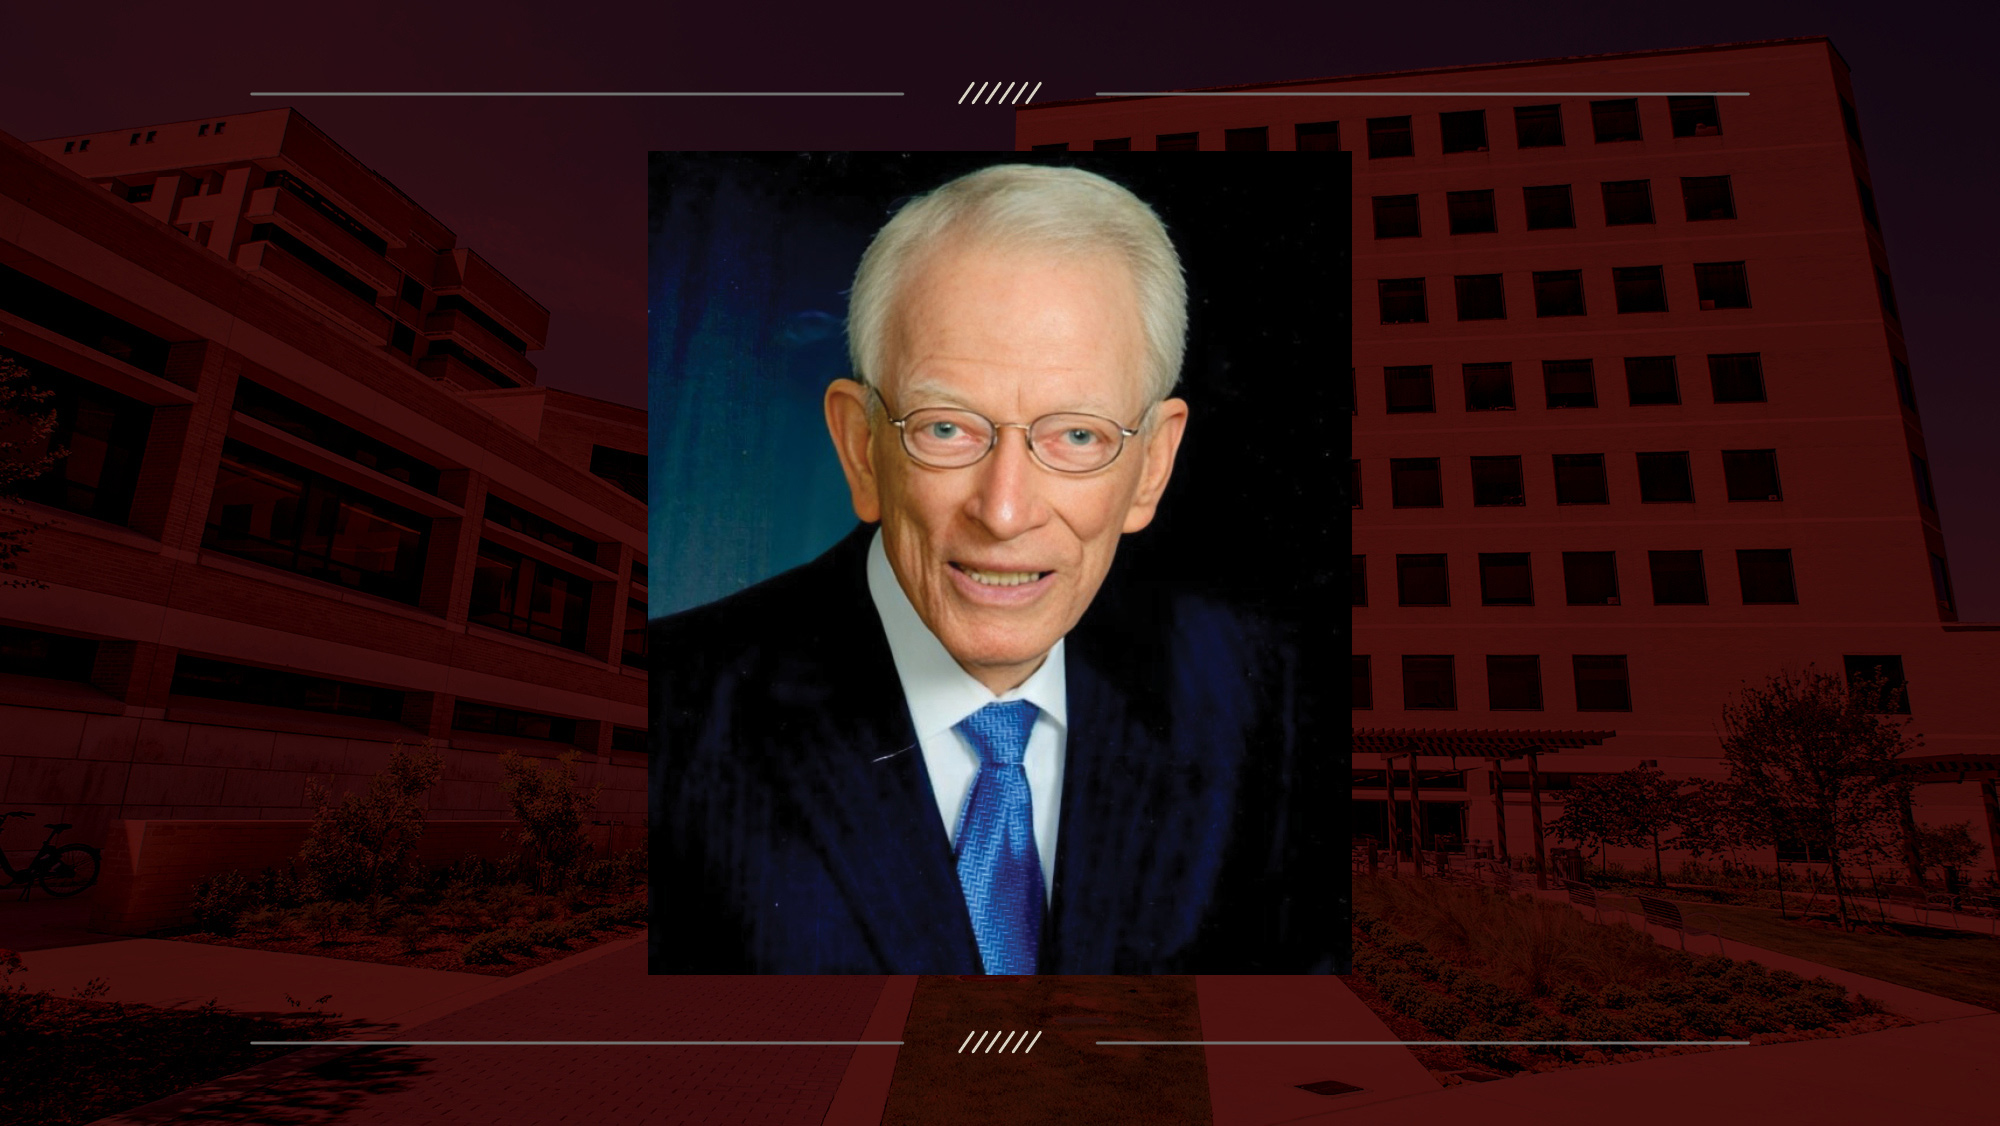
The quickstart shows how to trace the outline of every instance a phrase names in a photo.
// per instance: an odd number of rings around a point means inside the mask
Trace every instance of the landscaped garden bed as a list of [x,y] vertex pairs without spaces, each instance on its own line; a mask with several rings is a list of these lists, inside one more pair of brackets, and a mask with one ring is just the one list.
[[[1401,1040],[1555,1041],[1746,1041],[1756,1044],[1844,1035],[1911,1023],[1823,979],[1809,980],[1751,962],[1668,949],[1632,927],[1594,923],[1565,905],[1423,879],[1357,876],[1353,988]],[[1689,1044],[1647,1048],[1585,1045],[1434,1047],[1414,1048],[1420,1062],[1447,1083],[1720,1049]]]

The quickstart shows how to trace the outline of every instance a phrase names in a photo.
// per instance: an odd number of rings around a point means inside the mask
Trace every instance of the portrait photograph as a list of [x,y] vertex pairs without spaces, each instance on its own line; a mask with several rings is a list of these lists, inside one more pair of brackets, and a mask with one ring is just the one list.
[[1294,974],[1343,972],[1348,951],[1349,612],[1345,601],[1350,397],[1349,154],[1294,152],[1177,158],[1145,153],[653,153],[649,169],[650,639],[654,755],[649,776],[653,974]]

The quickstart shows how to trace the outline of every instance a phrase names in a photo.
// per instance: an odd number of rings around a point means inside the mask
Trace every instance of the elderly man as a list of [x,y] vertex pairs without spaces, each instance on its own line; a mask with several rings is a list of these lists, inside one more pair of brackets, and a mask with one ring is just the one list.
[[861,526],[819,559],[731,597],[656,624],[652,970],[705,973],[1118,973],[1326,971],[1336,944],[1313,897],[1333,892],[1286,882],[1298,729],[1293,659],[1268,630],[1208,603],[1155,590],[1104,590],[1120,540],[1154,519],[1190,416],[1171,393],[1179,377],[1187,315],[1180,259],[1150,207],[1110,180],[1073,168],[1002,164],[964,176],[904,206],[876,236],[856,271],[847,323],[855,380],[838,380],[825,392],[825,417]]

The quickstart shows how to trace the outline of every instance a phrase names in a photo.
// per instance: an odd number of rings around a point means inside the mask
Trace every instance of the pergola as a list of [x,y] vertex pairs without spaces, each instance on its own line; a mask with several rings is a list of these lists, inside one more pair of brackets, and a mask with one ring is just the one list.
[[[1896,765],[1916,784],[1957,783],[1975,781],[1979,784],[1991,852],[1996,864],[1996,870],[2000,870],[2000,789],[1996,789],[1996,780],[2000,780],[2000,754],[1935,754],[1899,758]],[[1913,844],[1915,836],[1915,819],[1909,804],[1905,802],[1903,813],[1906,841]],[[1907,857],[1913,879],[1921,883],[1921,871],[1912,846]]]
[[1383,755],[1390,813],[1388,818],[1389,848],[1392,868],[1399,863],[1394,811],[1397,798],[1395,759],[1409,756],[1410,806],[1414,866],[1422,871],[1423,823],[1421,817],[1418,757],[1450,757],[1454,769],[1460,757],[1486,760],[1492,765],[1493,797],[1496,814],[1495,858],[1504,864],[1509,860],[1501,763],[1527,760],[1530,802],[1539,886],[1547,888],[1547,869],[1541,805],[1538,756],[1597,745],[1616,735],[1615,731],[1467,729],[1353,729],[1353,751]]

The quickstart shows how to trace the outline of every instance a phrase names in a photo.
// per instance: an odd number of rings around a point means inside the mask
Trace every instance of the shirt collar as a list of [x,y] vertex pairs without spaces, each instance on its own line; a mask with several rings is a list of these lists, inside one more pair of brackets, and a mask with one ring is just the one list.
[[889,563],[879,527],[868,550],[867,573],[869,592],[884,629],[918,737],[923,738],[947,732],[982,707],[997,701],[1027,700],[1054,723],[1066,727],[1066,678],[1063,640],[1059,639],[1035,673],[1019,687],[997,697],[958,664],[920,618]]

